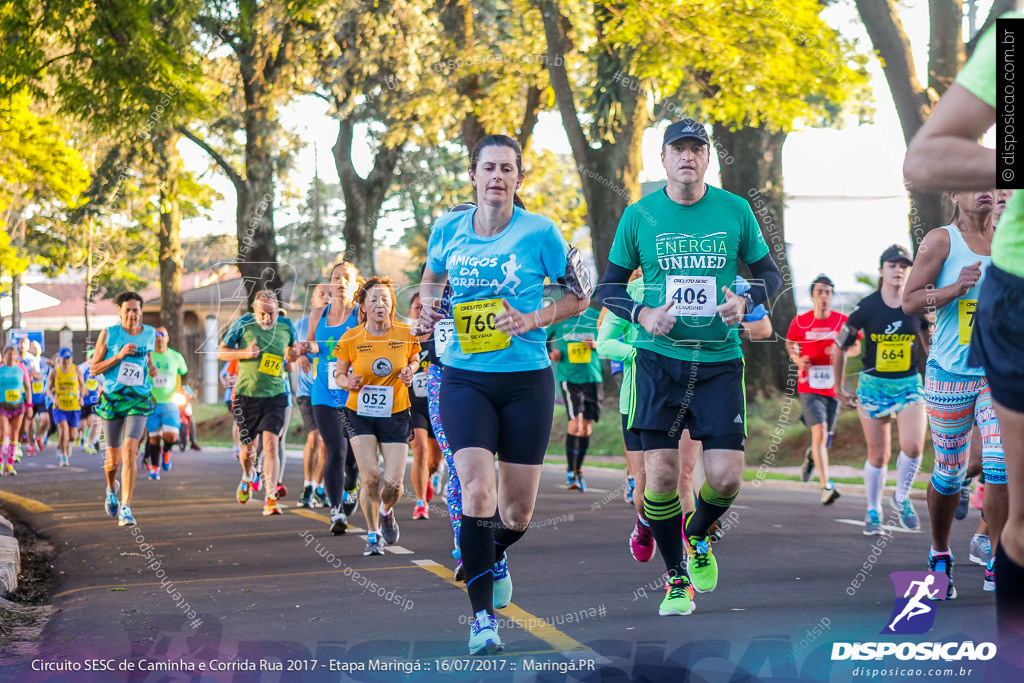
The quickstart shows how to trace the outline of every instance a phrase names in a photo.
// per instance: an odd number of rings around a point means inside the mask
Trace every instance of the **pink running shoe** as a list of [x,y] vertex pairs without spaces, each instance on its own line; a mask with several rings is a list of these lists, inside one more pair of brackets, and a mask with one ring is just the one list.
[[651,560],[656,550],[656,544],[650,527],[642,523],[638,516],[635,527],[630,536],[630,551],[635,560],[639,562],[647,562]]

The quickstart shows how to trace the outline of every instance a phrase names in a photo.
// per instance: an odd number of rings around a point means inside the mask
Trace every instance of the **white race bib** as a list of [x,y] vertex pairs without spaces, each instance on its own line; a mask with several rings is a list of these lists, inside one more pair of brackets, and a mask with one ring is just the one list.
[[715,291],[716,285],[716,278],[712,276],[688,276],[666,275],[666,302],[674,302],[668,310],[669,315],[680,316],[713,317],[716,313],[717,300]]
[[388,417],[392,416],[393,396],[393,386],[364,385],[360,390],[358,395],[357,414],[364,417]]
[[427,397],[428,394],[427,389],[427,375],[423,372],[418,372],[413,376],[411,388],[415,396],[421,398]]
[[141,386],[144,382],[144,373],[143,368],[140,364],[122,360],[119,366],[116,382],[124,386]]
[[330,360],[328,363],[328,371],[327,380],[329,389],[334,391],[341,390],[341,387],[338,385],[334,374],[337,366],[337,360]]
[[172,387],[172,376],[168,375],[159,375],[153,379],[153,384],[154,388],[159,389],[166,389]]
[[834,384],[834,378],[833,367],[830,365],[819,365],[815,366],[811,365],[808,371],[808,383],[811,388],[821,390],[827,390],[833,388]]
[[436,322],[434,326],[434,342],[435,352],[438,357],[441,357],[450,344],[455,335],[455,323],[453,318],[446,318]]

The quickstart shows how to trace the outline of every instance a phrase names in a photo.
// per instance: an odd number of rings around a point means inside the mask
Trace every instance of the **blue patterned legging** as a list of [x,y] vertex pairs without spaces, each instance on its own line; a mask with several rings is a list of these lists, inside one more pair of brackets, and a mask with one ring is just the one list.
[[439,446],[446,461],[448,469],[447,500],[454,536],[454,543],[457,550],[462,516],[462,502],[460,482],[456,471],[452,453],[440,421],[439,412],[439,395],[443,372],[443,367],[436,364],[428,366],[427,375],[428,407],[430,420]]

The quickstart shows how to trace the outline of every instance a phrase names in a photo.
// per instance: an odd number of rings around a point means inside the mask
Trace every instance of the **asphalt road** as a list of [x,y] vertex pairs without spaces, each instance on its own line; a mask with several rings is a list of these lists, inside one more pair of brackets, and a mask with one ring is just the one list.
[[[714,593],[696,595],[694,613],[685,617],[658,617],[657,607],[662,595],[660,557],[645,565],[633,561],[626,546],[634,514],[622,499],[620,471],[590,468],[587,494],[563,490],[564,474],[557,466],[545,466],[532,530],[509,552],[514,604],[501,612],[504,653],[490,658],[467,658],[469,602],[461,585],[452,581],[451,532],[442,498],[433,499],[430,520],[413,522],[411,492],[398,506],[402,538],[382,557],[362,557],[365,534],[328,535],[326,511],[295,508],[301,473],[295,458],[288,465],[289,498],[283,516],[264,518],[257,500],[243,506],[233,500],[240,469],[227,448],[180,454],[160,482],[139,479],[133,507],[138,527],[121,528],[103,512],[101,458],[76,452],[70,469],[58,469],[50,451],[22,461],[18,476],[0,479],[0,495],[6,507],[57,548],[55,612],[43,631],[38,653],[0,666],[0,680],[27,681],[415,681],[809,681],[914,680],[932,676],[955,681],[1024,681],[1024,673],[1006,666],[1001,653],[989,661],[850,660],[833,660],[834,642],[995,642],[993,595],[982,591],[983,569],[965,560],[978,511],[952,528],[959,599],[935,604],[934,626],[922,635],[880,636],[894,609],[894,591],[889,572],[926,570],[927,534],[898,531],[869,538],[860,533],[865,500],[851,488],[830,508],[819,505],[816,485],[748,483],[728,517],[725,539],[715,545],[721,579]],[[929,520],[922,501],[917,504],[925,529]],[[351,523],[365,526],[358,511]]]

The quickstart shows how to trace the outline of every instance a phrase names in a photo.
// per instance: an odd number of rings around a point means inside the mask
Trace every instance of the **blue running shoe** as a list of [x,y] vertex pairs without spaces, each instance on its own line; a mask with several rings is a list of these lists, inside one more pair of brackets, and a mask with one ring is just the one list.
[[493,583],[493,593],[492,604],[495,609],[502,609],[506,607],[510,604],[513,589],[509,571],[507,554],[503,553],[501,560],[495,563],[492,572],[494,578]]
[[119,510],[119,503],[116,492],[107,487],[105,499],[105,510],[108,516],[117,518]]
[[503,649],[503,645],[497,633],[497,621],[495,617],[482,612],[474,621],[471,627],[471,635],[469,641],[469,649],[470,655],[490,655],[498,653]]
[[122,527],[129,526],[135,526],[136,522],[128,504],[123,504],[118,515],[118,525]]

